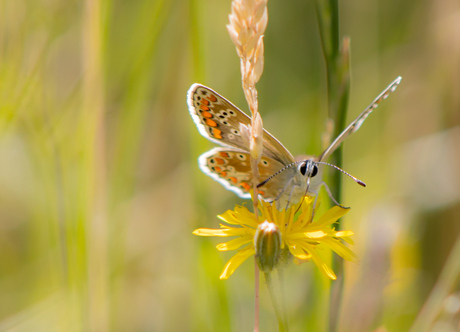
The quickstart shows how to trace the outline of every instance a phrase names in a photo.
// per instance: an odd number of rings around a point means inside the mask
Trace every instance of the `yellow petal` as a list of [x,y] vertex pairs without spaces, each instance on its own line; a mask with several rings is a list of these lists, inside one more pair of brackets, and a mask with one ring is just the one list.
[[314,239],[319,239],[324,237],[328,234],[321,230],[319,230],[317,231],[307,232],[303,233],[307,238]]
[[345,259],[350,261],[357,262],[357,255],[342,243],[339,240],[331,238],[326,238],[321,241],[321,242],[329,247],[340,256]]
[[266,220],[270,222],[272,222],[270,214],[268,208],[269,210],[268,206],[269,206],[267,202],[259,200],[259,211],[260,211],[259,215],[259,219]]
[[[303,210],[306,209],[308,210],[314,201],[315,197],[313,196],[304,196],[303,201],[301,201],[302,205],[301,209]],[[317,201],[318,204],[320,201],[320,196]]]
[[253,229],[245,227],[236,227],[238,228],[232,227],[228,227],[221,229],[217,229],[199,228],[192,232],[194,235],[203,236],[216,236],[220,237],[237,236],[254,235],[255,231]]
[[292,245],[293,246],[289,246],[289,250],[293,256],[299,259],[303,260],[307,260],[311,258],[311,256],[310,254],[305,252],[300,246]]
[[[296,225],[300,223],[296,222],[300,219],[299,218],[295,219],[295,215],[297,211],[297,207],[296,209],[290,207],[288,215],[287,215],[285,220],[284,218],[283,227],[285,228],[285,232],[291,232],[292,230]],[[295,222],[293,221],[296,220]]]
[[248,248],[240,251],[229,260],[225,266],[220,276],[220,279],[225,280],[223,279],[228,279],[239,266],[250,256],[255,254],[255,250],[253,246]]
[[236,205],[233,211],[241,217],[252,217],[253,215],[253,213],[249,211],[249,210],[246,206],[242,206]]
[[222,214],[217,216],[219,219],[229,224],[236,225],[249,225],[255,227],[256,227],[255,222],[254,214],[247,209],[246,207],[242,206],[235,206],[234,210],[228,210]]
[[341,238],[341,239],[349,244],[354,245],[354,243],[353,239],[352,239],[348,237],[343,237],[345,238]]
[[243,245],[249,243],[253,241],[253,236],[244,236],[229,241],[224,243],[219,244],[215,247],[220,251],[236,250]]
[[338,237],[342,238],[343,237],[348,237],[353,235],[354,234],[353,231],[347,230],[343,230],[345,231],[340,231],[336,232],[335,236]]
[[280,211],[276,209],[276,207],[272,209],[273,221],[280,229],[283,233],[284,227],[284,223],[285,211],[284,209]]
[[204,228],[200,228],[193,231],[194,236],[195,235],[202,236],[216,236],[223,237],[232,236],[231,233],[232,230],[230,229],[212,229]]
[[229,224],[237,225],[240,224],[240,223],[236,217],[234,211],[230,210],[228,210],[222,214],[217,216],[219,219]]
[[[305,207],[301,209],[301,213],[298,218],[296,223],[295,224],[296,228],[300,228],[310,223],[311,221],[311,209],[309,203],[304,203]],[[303,200],[306,202],[307,200],[308,199]]]
[[336,280],[337,278],[335,274],[332,270],[320,257],[316,252],[316,250],[312,247],[309,251],[312,257],[312,259],[319,269],[328,277],[333,280]]
[[334,206],[323,214],[319,219],[318,221],[314,223],[315,227],[320,228],[333,223],[335,222],[344,215],[350,211],[350,209],[345,209],[338,206]]
[[235,208],[235,212],[237,212],[236,216],[241,224],[242,224],[255,228],[257,228],[258,224],[256,220],[255,215],[245,207],[236,206]]

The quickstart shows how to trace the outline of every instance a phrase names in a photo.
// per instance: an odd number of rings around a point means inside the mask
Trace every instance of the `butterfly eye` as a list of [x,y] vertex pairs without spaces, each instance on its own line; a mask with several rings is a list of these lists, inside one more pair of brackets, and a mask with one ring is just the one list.
[[315,164],[313,167],[313,170],[311,176],[312,177],[316,176],[318,172],[318,168]]
[[305,176],[306,175],[307,165],[306,163],[302,163],[299,167],[299,170],[301,174]]

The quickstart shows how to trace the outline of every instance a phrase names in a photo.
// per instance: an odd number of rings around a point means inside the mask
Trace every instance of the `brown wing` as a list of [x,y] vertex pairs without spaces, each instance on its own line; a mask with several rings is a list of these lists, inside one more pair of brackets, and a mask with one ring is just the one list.
[[[190,113],[198,128],[201,134],[210,140],[224,146],[227,146],[248,152],[248,148],[246,143],[242,138],[240,130],[240,124],[247,126],[251,124],[251,118],[226,99],[208,87],[198,84],[193,84],[188,92],[188,104]],[[293,162],[294,158],[291,154],[278,140],[264,129],[263,155],[280,163],[286,165]]]
[[[250,165],[250,154],[244,151],[236,149],[220,148],[215,148],[199,156],[199,164],[202,171],[220,183],[226,188],[234,192],[244,198],[250,198],[250,191],[252,188],[252,173]],[[296,172],[294,167],[291,171],[283,171],[278,178],[271,180],[259,190],[259,194],[266,200],[273,201],[283,188],[285,183],[288,183],[289,177],[293,176],[292,171]],[[263,156],[259,164],[260,181],[263,181],[286,166],[276,160]]]

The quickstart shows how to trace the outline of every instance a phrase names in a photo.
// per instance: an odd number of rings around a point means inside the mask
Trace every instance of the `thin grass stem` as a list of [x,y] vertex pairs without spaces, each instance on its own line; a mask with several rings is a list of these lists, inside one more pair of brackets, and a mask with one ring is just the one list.
[[460,278],[460,236],[458,236],[456,241],[447,260],[435,285],[423,307],[416,319],[409,332],[418,332],[431,331],[434,322],[440,311],[443,307],[443,302]]
[[255,282],[255,289],[254,318],[254,332],[258,332],[259,330],[260,314],[259,302],[260,282],[260,273],[256,258],[254,256]]
[[94,331],[109,331],[109,292],[108,277],[109,273],[108,260],[108,234],[107,199],[106,149],[104,111],[105,107],[103,59],[104,49],[104,4],[100,2],[87,1],[85,3],[85,10],[83,32],[83,39],[85,44],[83,56],[83,61],[86,74],[83,83],[83,121],[85,129],[85,158],[82,170],[86,193],[84,198],[86,241],[87,287],[87,309],[88,329]]
[[[329,140],[336,137],[342,132],[345,127],[349,90],[349,38],[344,38],[341,49],[339,39],[339,25],[338,0],[316,0],[316,7],[323,51],[326,65],[327,77],[328,113],[329,121],[333,123],[332,132],[328,133]],[[333,256],[332,268],[336,273],[337,277],[337,281],[332,284],[330,303],[329,322],[329,329],[333,332],[337,330],[338,319],[340,314],[340,309],[343,293],[343,260],[337,256]],[[332,172],[330,181],[333,195],[339,203],[342,201],[341,193],[342,191],[341,174],[337,172]],[[342,169],[343,159],[341,146],[332,156],[331,162]],[[340,229],[340,222],[335,228]]]

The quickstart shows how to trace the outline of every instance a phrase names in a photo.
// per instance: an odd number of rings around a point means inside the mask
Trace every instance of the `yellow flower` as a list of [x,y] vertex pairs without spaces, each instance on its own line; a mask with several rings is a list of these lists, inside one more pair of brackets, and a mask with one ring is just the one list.
[[[281,233],[282,242],[281,249],[288,247],[290,254],[296,258],[303,261],[311,259],[324,274],[335,281],[336,276],[327,264],[323,261],[318,253],[324,246],[331,249],[343,258],[350,261],[356,261],[356,256],[341,240],[354,244],[349,237],[353,235],[353,231],[336,231],[331,225],[350,210],[334,206],[316,220],[311,221],[313,197],[306,196],[302,201],[287,210],[278,211],[274,205],[261,201],[259,205],[260,210],[259,219],[260,223],[267,221],[276,225]],[[254,214],[243,206],[236,206],[234,210],[229,210],[217,217],[228,225],[222,224],[220,229],[199,228],[192,233],[201,236],[212,236],[225,237],[236,236],[235,239],[216,245],[219,251],[237,250],[243,246],[226,264],[219,279],[228,279],[233,273],[246,259],[255,254],[254,239],[258,225]]]

